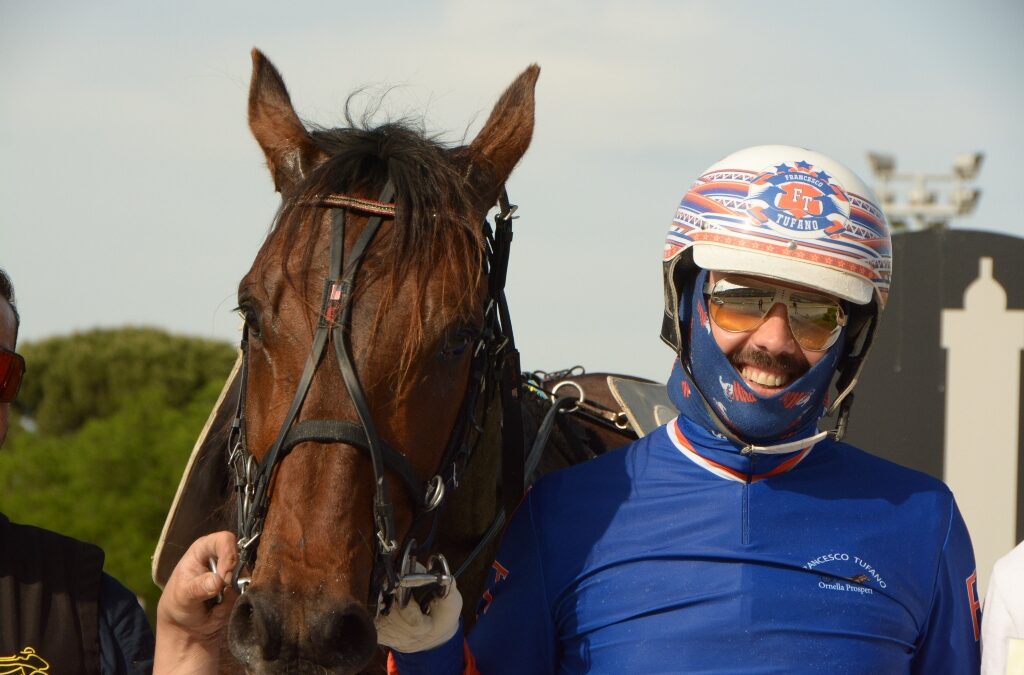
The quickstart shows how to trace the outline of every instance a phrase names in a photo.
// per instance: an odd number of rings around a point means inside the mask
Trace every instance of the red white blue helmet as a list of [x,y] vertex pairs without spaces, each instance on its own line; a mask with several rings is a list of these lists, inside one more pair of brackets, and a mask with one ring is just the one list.
[[847,167],[820,153],[791,146],[757,146],[733,153],[704,171],[682,198],[667,237],[664,254],[666,282],[666,319],[671,319],[673,335],[663,335],[667,342],[678,348],[678,303],[681,280],[701,269],[757,275],[814,288],[857,305],[875,305],[877,314],[886,305],[892,266],[890,230],[870,188]]
[[846,166],[820,153],[797,147],[775,145],[751,147],[731,154],[707,169],[683,196],[669,230],[664,251],[665,311],[661,338],[685,358],[684,328],[679,321],[679,296],[701,269],[753,275],[799,284],[845,300],[850,308],[845,353],[839,364],[838,402],[852,390],[888,294],[892,269],[892,249],[889,225],[871,189]]

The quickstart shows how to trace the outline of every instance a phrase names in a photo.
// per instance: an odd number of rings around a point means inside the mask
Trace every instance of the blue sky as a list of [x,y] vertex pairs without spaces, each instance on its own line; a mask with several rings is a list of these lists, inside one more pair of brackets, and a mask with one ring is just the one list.
[[663,378],[673,357],[659,342],[661,242],[677,201],[699,171],[735,149],[764,142],[804,145],[837,157],[870,181],[866,151],[890,151],[906,170],[945,172],[958,153],[982,150],[987,156],[978,184],[984,194],[975,215],[955,225],[1024,236],[1014,180],[1024,149],[1024,41],[1024,5],[1013,1],[828,3],[766,2],[499,2],[479,1],[363,3],[197,2],[36,2],[0,0],[0,263],[16,280],[24,340],[100,326],[153,325],[181,333],[235,340],[234,292],[270,225],[277,201],[260,152],[248,133],[245,114],[251,47],[259,46],[279,67],[302,117],[328,127],[339,122],[347,94],[363,86],[372,95],[392,86],[384,108],[393,115],[416,114],[454,143],[475,133],[503,88],[530,62],[541,64],[534,143],[508,185],[520,211],[509,281],[510,303],[525,368],[550,370],[575,365]]

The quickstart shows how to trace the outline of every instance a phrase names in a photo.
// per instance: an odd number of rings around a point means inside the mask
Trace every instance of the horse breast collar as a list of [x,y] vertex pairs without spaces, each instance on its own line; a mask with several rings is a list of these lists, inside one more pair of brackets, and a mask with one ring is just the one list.
[[[502,189],[494,237],[486,220],[483,225],[488,246],[487,259],[489,286],[483,329],[477,340],[470,369],[470,382],[436,475],[424,484],[404,455],[383,441],[374,424],[362,386],[355,370],[347,337],[352,308],[352,293],[358,269],[384,218],[395,217],[394,189],[389,180],[378,201],[337,194],[326,195],[307,205],[332,208],[329,274],[326,278],[313,343],[294,396],[278,435],[261,462],[247,449],[245,431],[245,405],[248,363],[248,332],[243,328],[242,347],[243,359],[239,400],[228,441],[229,463],[235,474],[239,559],[234,578],[238,592],[244,592],[252,579],[241,574],[246,565],[252,569],[269,503],[269,485],[276,466],[292,448],[303,442],[344,443],[364,451],[372,462],[375,484],[373,509],[376,531],[373,585],[378,592],[377,611],[387,612],[396,594],[403,605],[408,601],[408,588],[437,585],[446,592],[452,578],[443,555],[430,556],[426,573],[417,573],[416,556],[422,553],[414,539],[408,538],[398,572],[394,561],[398,552],[394,513],[385,478],[385,469],[392,469],[410,490],[415,511],[410,533],[443,502],[446,486],[457,487],[458,472],[472,451],[466,444],[467,430],[478,425],[473,418],[479,395],[498,371],[502,376],[504,428],[518,430],[505,445],[505,503],[515,505],[522,491],[522,445],[520,413],[514,391],[518,388],[518,354],[515,349],[504,294],[504,282],[511,239],[511,220],[516,207],[509,204]],[[360,422],[332,420],[295,421],[329,341],[333,342],[335,357]],[[344,265],[345,215],[349,210],[370,215]],[[434,526],[423,549],[430,547]]]

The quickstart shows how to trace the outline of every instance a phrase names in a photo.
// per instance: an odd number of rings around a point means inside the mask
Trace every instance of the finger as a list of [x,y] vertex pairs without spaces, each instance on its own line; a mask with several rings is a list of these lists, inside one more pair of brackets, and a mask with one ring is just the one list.
[[218,575],[211,572],[208,572],[192,579],[185,585],[184,591],[188,601],[193,603],[207,600],[216,596],[222,592],[225,587],[224,580]]
[[210,570],[209,562],[212,557],[217,561],[216,568],[218,574],[227,581],[232,573],[237,562],[237,552],[234,533],[223,531],[199,537],[190,547],[186,555],[189,570],[194,576]]
[[212,545],[215,551],[213,555],[217,560],[216,571],[226,583],[230,583],[238,561],[238,553],[235,534],[224,531],[210,535]]
[[222,531],[205,535],[195,540],[189,548],[189,553],[198,559],[205,559],[213,556],[217,556],[220,552],[225,552],[233,546],[234,538],[233,533]]

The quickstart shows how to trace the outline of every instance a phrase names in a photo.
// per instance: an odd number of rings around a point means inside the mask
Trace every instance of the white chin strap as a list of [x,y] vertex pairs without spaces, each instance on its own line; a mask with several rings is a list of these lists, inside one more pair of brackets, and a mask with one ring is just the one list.
[[750,444],[741,449],[741,454],[745,455],[756,454],[773,455],[784,454],[810,448],[819,442],[823,440],[829,435],[829,431],[822,431],[810,437],[775,445],[766,446],[762,446]]

